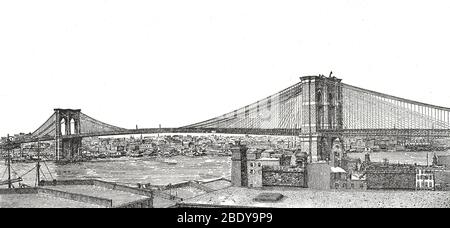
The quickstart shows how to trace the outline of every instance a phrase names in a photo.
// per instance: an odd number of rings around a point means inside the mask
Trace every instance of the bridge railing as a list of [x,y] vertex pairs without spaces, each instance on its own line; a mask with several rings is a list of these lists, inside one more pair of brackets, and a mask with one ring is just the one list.
[[84,134],[68,136],[64,136],[63,138],[88,137],[102,136],[119,135],[147,134],[151,134],[178,133],[197,133],[230,134],[234,134],[253,135],[251,134],[260,135],[286,135],[284,136],[298,135],[301,133],[301,129],[262,129],[240,128],[148,128],[144,129],[135,129],[119,131],[105,132],[101,132]]
[[322,130],[319,132],[323,135],[330,135],[351,136],[386,136],[409,137],[427,137],[446,138],[450,138],[450,129],[345,129],[341,130]]

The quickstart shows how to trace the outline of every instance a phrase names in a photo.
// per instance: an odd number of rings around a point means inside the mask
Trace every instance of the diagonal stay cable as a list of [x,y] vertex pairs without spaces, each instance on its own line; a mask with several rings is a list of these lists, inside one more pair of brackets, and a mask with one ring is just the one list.
[[49,172],[50,176],[52,179],[53,180],[54,179],[46,163],[47,162],[43,162],[46,167],[48,172]]
[[32,133],[32,135],[36,135],[40,133],[38,132],[40,132],[43,130],[41,129],[48,125],[52,125],[50,124],[56,120],[56,115],[54,112],[54,114],[50,116],[50,118],[46,121],[36,130]]
[[18,173],[17,173],[14,169],[11,165],[11,170],[12,170],[14,175],[17,177],[19,177]]
[[7,171],[7,168],[5,168],[5,170],[1,178],[0,179],[0,180],[3,179],[3,178],[5,175]]
[[48,180],[48,179],[44,173],[42,171],[41,175],[47,180]]
[[21,178],[25,176],[35,169],[36,167],[37,166],[33,166],[33,168],[24,174],[19,177]]

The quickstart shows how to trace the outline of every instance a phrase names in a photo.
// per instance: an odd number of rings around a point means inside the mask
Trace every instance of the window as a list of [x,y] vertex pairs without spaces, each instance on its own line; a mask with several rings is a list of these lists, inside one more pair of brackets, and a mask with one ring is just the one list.
[[60,127],[61,125],[60,130],[62,135],[66,135],[66,120],[63,118],[60,123]]
[[76,123],[75,125],[75,121],[76,120],[72,119],[70,121],[70,134],[72,135],[76,133],[75,131]]

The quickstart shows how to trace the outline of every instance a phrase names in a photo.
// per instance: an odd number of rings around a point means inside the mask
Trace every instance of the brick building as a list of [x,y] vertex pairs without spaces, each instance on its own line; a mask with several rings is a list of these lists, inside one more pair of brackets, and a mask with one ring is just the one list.
[[400,164],[378,163],[370,163],[366,170],[367,186],[368,189],[380,189],[403,190],[414,190],[416,187],[416,165]]

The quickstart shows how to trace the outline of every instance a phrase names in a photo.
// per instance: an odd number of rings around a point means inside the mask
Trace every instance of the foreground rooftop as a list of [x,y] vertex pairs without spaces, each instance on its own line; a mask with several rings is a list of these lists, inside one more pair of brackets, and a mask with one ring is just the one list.
[[39,187],[33,188],[0,189],[0,208],[131,208],[145,208],[152,207],[153,199],[153,193],[145,190],[98,180],[67,180],[65,181],[54,181],[50,182],[42,181]]
[[[276,188],[252,189],[235,187],[228,188],[185,200],[182,206],[191,207],[254,207],[287,208],[450,208],[450,196],[448,192],[430,191],[352,191],[320,190],[293,188]],[[284,197],[278,202],[258,202],[253,199],[262,193],[281,193]]]
[[87,203],[64,199],[50,195],[41,193],[36,194],[8,194],[6,195],[0,194],[0,208],[101,208],[101,206],[94,204]]

